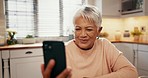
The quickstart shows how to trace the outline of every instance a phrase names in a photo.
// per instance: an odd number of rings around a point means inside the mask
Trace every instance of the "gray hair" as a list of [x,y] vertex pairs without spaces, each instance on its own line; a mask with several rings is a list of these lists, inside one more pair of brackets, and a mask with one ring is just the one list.
[[100,13],[99,10],[94,6],[86,5],[84,6],[83,6],[78,10],[74,16],[73,21],[74,24],[76,20],[76,19],[81,16],[85,19],[89,21],[90,22],[96,23],[94,24],[98,27],[100,27],[102,22],[102,18]]

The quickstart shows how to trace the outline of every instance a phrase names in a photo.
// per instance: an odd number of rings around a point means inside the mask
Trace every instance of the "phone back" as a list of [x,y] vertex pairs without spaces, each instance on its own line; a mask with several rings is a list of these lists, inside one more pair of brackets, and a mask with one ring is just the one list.
[[55,61],[55,65],[51,73],[51,77],[49,78],[54,78],[62,72],[66,67],[66,61],[65,48],[64,43],[61,41],[43,41],[43,52],[44,58],[45,68],[46,68],[48,63],[50,59],[54,59]]

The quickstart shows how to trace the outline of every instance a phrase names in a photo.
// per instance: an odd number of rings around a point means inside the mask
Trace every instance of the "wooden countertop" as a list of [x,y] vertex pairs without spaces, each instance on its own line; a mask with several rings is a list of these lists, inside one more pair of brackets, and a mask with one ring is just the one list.
[[124,40],[125,41],[120,40],[122,41],[110,40],[112,43],[128,43],[139,44],[148,45],[148,42],[140,41],[136,41]]
[[[37,43],[33,44],[18,44],[5,46],[0,46],[0,50],[4,50],[17,49],[31,48],[42,48],[42,43]],[[113,40],[109,40],[113,43],[130,43],[139,44],[148,45],[148,42],[138,41],[131,41],[127,40],[121,41]]]
[[41,48],[42,47],[42,43],[37,43],[33,44],[18,44],[5,46],[0,46],[0,50],[5,50],[14,49],[18,49],[31,48]]

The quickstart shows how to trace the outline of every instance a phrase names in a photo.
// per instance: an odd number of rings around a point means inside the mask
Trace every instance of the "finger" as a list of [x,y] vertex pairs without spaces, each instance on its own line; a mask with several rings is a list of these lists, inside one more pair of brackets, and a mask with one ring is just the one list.
[[71,72],[71,70],[72,69],[68,68],[64,70],[61,74],[56,77],[59,78],[65,78],[69,76],[70,76]]
[[67,77],[67,78],[71,78],[72,77],[72,73],[70,71],[70,73]]
[[41,64],[41,70],[43,76],[44,68],[44,64]]
[[49,78],[50,76],[50,74],[55,64],[55,61],[52,59],[51,59],[48,64],[46,68],[44,74],[43,72],[44,76],[42,77]]
[[72,76],[72,72],[71,71],[72,71],[71,67],[68,66],[67,69],[71,70],[70,71],[70,73],[67,78],[71,78]]

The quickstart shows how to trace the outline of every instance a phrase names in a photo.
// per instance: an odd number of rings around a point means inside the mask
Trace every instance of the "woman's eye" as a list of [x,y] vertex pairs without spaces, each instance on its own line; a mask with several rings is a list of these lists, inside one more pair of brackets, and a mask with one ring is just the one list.
[[88,31],[93,31],[93,29],[85,29]]
[[77,31],[81,29],[77,28],[75,30]]

